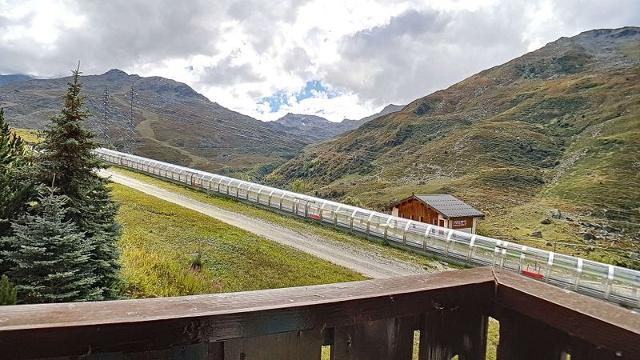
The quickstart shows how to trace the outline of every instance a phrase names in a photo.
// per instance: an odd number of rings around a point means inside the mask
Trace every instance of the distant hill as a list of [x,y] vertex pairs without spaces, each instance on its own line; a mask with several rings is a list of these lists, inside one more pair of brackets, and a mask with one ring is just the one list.
[[359,124],[354,121],[346,120],[339,122],[332,122],[322,117],[313,115],[289,113],[275,121],[267,123],[273,129],[282,132],[290,133],[297,138],[309,144],[332,138],[345,132],[356,128]]
[[345,119],[340,122],[332,122],[320,116],[303,114],[295,114],[289,113],[275,121],[268,123],[273,129],[280,131],[287,132],[308,143],[313,143],[333,138],[348,131],[354,130],[363,124],[380,116],[399,111],[403,106],[390,104],[384,107],[381,111],[377,113],[358,120],[353,120]]
[[[111,70],[101,75],[81,76],[87,105],[92,116],[88,124],[106,144],[145,156],[208,170],[233,172],[238,171],[266,172],[276,164],[292,157],[309,142],[298,139],[290,134],[275,130],[263,122],[230,110],[211,101],[185,84],[161,77],[143,77],[128,74],[119,70]],[[69,78],[49,79],[37,79],[21,78],[6,82],[6,76],[1,76],[3,82],[0,86],[0,106],[5,108],[7,120],[17,127],[40,129],[47,124],[49,117],[59,112]],[[133,113],[133,122],[130,121],[131,91],[132,84],[134,88]],[[107,103],[105,107],[105,88],[108,92]]]
[[7,75],[0,75],[0,86],[10,83],[17,82],[25,81],[31,79],[32,79],[32,77],[28,75],[20,74],[9,74]]
[[575,251],[592,251],[597,241],[607,241],[607,246],[621,245],[640,240],[640,32],[638,27],[588,31],[570,38],[562,38],[502,65],[478,73],[450,87],[414,101],[398,112],[377,118],[333,140],[307,147],[302,154],[281,166],[268,177],[272,182],[280,185],[300,179],[321,195],[381,209],[387,208],[393,201],[414,193],[453,193],[488,213],[487,220],[481,223],[480,232],[494,236],[520,239],[543,245],[558,240],[590,244]]

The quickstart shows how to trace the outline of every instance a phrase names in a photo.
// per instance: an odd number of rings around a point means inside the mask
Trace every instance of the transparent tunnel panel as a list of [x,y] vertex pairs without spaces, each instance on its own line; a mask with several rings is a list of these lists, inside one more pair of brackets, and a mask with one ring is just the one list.
[[454,258],[466,261],[468,255],[469,249],[469,244],[471,240],[472,235],[468,233],[454,230],[450,237],[450,241],[448,247],[448,255]]
[[383,237],[384,235],[384,231],[388,217],[382,216],[378,214],[374,213],[374,214],[370,219],[367,234],[371,235]]
[[622,302],[640,308],[640,285],[640,274],[636,271],[624,268],[616,267],[615,270],[612,282],[611,295],[617,297]]
[[553,261],[549,273],[550,281],[553,281],[555,284],[565,288],[575,288],[577,277],[578,279],[578,259],[574,257],[556,253],[555,252]]
[[337,211],[336,218],[336,225],[344,227],[350,227],[351,221],[351,216],[353,213],[354,209],[350,208],[346,208],[344,207]]
[[294,201],[294,197],[290,195],[286,194],[282,194],[281,201],[281,209],[293,212],[295,203]]
[[578,284],[578,289],[581,289],[588,293],[605,293],[607,282],[607,278],[609,271],[609,267],[608,265],[588,260],[583,260],[582,271]]
[[426,232],[429,225],[421,223],[414,222],[410,222],[408,227],[406,227],[406,232],[403,233],[405,237],[404,241],[408,245],[420,249],[422,249],[425,244],[425,240],[427,239]]
[[362,232],[366,232],[367,228],[367,223],[371,213],[367,211],[363,210],[358,210],[353,216],[353,221],[352,226],[353,230],[359,231]]
[[484,266],[485,265],[493,265],[495,257],[496,244],[496,240],[477,235],[474,240],[474,243],[472,249],[470,249],[471,254],[468,257],[471,263]]

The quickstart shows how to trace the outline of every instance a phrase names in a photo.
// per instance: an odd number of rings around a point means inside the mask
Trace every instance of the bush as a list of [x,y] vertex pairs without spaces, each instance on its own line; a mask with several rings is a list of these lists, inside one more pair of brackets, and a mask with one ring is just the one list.
[[0,305],[11,305],[16,304],[17,300],[17,290],[12,283],[11,283],[6,275],[2,275],[0,279]]
[[200,250],[198,250],[194,255],[192,260],[191,263],[190,269],[194,271],[200,271],[202,267],[202,251]]

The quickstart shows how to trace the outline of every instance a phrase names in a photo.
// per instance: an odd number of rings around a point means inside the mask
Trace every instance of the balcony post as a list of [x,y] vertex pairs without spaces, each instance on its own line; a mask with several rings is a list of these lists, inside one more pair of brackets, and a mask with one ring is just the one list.
[[373,321],[364,321],[351,326],[338,327],[334,331],[334,343],[331,349],[331,360],[359,359],[387,359],[410,360],[412,356],[413,348],[413,335],[418,323],[418,317],[410,317],[392,318]]
[[431,360],[450,359],[458,354],[458,360],[484,360],[486,353],[486,339],[488,319],[481,307],[477,306],[466,307],[462,306],[443,306],[424,315],[421,328],[420,347],[420,360]]
[[551,359],[549,360],[561,359],[568,341],[567,336],[563,333],[538,321],[532,319],[512,311],[502,309],[499,317],[500,327],[500,335],[497,356],[497,360],[528,360]]

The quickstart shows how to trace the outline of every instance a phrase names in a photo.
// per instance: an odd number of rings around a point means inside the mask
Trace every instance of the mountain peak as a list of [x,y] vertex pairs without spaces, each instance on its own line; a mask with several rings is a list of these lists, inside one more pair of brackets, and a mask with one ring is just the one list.
[[103,76],[106,76],[110,78],[120,78],[130,76],[127,73],[119,69],[111,69],[103,74]]
[[323,123],[330,123],[330,121],[322,117],[316,115],[308,114],[298,114],[289,112],[275,121],[284,124],[293,125],[296,123],[303,123],[301,124],[310,123],[318,124]]
[[[361,124],[365,123],[382,116],[387,115],[391,113],[397,112],[403,109],[404,105],[387,104],[380,112],[379,112],[366,117],[362,118],[358,120],[348,120],[351,121],[355,121]],[[344,119],[347,120],[349,119]]]

